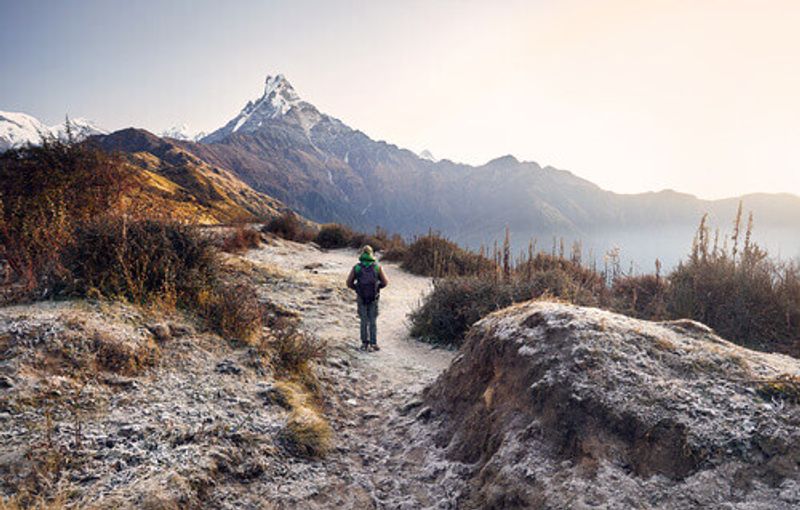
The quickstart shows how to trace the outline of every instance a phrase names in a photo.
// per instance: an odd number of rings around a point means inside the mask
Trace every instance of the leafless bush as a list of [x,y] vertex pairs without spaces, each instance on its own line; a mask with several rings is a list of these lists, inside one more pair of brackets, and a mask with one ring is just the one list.
[[310,242],[315,236],[314,230],[300,220],[294,212],[290,211],[286,211],[282,215],[272,219],[262,230],[266,233],[270,233],[287,240],[304,243]]
[[261,242],[261,234],[256,230],[245,225],[239,224],[234,227],[232,231],[225,234],[222,240],[221,247],[222,250],[229,253],[239,253],[249,249],[257,248]]

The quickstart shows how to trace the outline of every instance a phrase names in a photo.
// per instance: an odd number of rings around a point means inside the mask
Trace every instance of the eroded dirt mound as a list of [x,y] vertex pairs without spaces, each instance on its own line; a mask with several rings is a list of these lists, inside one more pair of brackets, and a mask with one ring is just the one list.
[[529,302],[500,311],[475,324],[454,364],[424,393],[440,428],[437,440],[451,460],[477,466],[459,508],[798,508],[800,504],[800,435],[796,377],[800,372],[800,361],[785,356],[748,351],[718,337],[704,325],[689,321],[652,323],[594,309],[547,302]]

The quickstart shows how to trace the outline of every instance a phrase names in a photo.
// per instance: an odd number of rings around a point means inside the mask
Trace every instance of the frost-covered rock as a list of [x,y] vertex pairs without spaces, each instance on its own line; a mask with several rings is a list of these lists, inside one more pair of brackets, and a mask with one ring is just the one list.
[[461,506],[465,508],[755,508],[788,509],[800,506],[798,463],[800,459],[800,418],[789,378],[800,373],[800,361],[786,356],[749,351],[717,337],[707,326],[690,321],[652,323],[590,308],[544,302],[528,302],[496,313],[475,324],[454,364],[425,392],[426,403],[432,407],[441,430],[438,439],[452,460],[475,464],[476,471]]

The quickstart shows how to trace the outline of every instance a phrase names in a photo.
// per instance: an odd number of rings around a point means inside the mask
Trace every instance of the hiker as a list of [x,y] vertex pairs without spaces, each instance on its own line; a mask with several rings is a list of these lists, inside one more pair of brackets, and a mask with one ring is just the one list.
[[360,325],[361,351],[378,351],[377,338],[377,327],[378,305],[380,290],[388,285],[388,281],[383,270],[376,261],[371,245],[366,245],[361,250],[358,263],[351,270],[347,279],[348,288],[355,290],[357,295],[357,306]]

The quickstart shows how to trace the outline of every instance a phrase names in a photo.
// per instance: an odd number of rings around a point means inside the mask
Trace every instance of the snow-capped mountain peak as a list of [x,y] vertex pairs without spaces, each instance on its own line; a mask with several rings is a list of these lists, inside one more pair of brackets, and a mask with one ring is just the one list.
[[[28,144],[40,144],[43,137],[53,136],[64,140],[67,136],[66,122],[53,126],[48,126],[32,116],[19,112],[8,112],[0,111],[0,152]],[[70,129],[73,139],[80,140],[92,135],[108,133],[90,121],[83,118],[69,119]]]
[[213,132],[201,141],[206,142],[215,142],[221,140],[234,133],[251,133],[256,132],[264,126],[275,120],[281,120],[293,124],[301,126],[307,135],[323,116],[314,106],[302,99],[283,74],[266,76],[263,95],[255,101],[248,101],[240,113],[223,127]]
[[178,125],[173,126],[161,132],[159,136],[185,141],[197,141],[207,135],[202,131],[198,132],[189,128],[187,124],[183,123]]
[[438,161],[430,151],[426,149],[424,149],[417,155],[422,159],[427,160],[432,162],[436,162]]
[[82,140],[93,135],[104,134],[108,134],[108,131],[98,126],[92,120],[80,117],[75,118],[69,118],[62,123],[51,127],[50,130],[52,134],[63,140],[67,139],[67,122],[69,125],[69,130],[74,140]]
[[37,119],[29,115],[18,112],[10,112],[0,111],[0,152],[31,143],[35,144],[40,142],[42,137],[51,134],[50,128],[42,123]]
[[300,97],[282,73],[275,76],[267,76],[265,83],[265,91],[261,101],[267,101],[274,110],[274,116],[283,115],[287,114],[292,107],[298,106],[301,101]]

